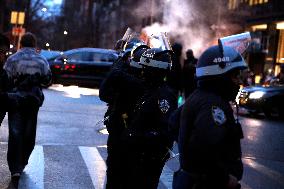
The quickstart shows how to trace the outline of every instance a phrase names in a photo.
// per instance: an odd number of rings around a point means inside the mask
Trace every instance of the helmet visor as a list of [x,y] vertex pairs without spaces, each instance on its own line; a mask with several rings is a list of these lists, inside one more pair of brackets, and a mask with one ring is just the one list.
[[224,37],[219,39],[218,40],[219,45],[223,46],[227,46],[231,47],[237,51],[238,53],[242,54],[246,51],[249,46],[251,41],[251,37],[250,32],[246,32],[244,33],[238,34]]
[[163,50],[172,50],[172,48],[169,41],[168,36],[166,32],[155,33],[149,34],[144,31],[142,31],[141,35],[141,39],[151,48],[157,48]]

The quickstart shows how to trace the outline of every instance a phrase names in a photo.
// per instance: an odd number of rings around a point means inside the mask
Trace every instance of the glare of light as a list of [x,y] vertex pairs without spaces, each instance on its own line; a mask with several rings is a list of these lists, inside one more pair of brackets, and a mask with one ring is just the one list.
[[260,75],[256,75],[255,78],[255,83],[259,84],[260,82],[261,76]]
[[53,0],[53,3],[56,4],[61,4],[62,2],[62,0]]
[[41,10],[44,12],[48,11],[47,10],[46,6],[45,8],[44,6]]
[[106,128],[99,130],[100,133],[106,135],[108,135],[109,134]]
[[80,98],[82,94],[83,95],[93,95],[98,96],[99,94],[99,90],[97,89],[84,88],[76,86],[71,86],[65,87],[62,85],[52,85],[52,86],[48,88],[50,89],[63,92],[65,93],[65,96],[73,98]]
[[65,35],[69,34],[68,33],[65,29],[63,33],[65,34],[63,35]]
[[271,73],[272,73],[272,69],[268,69],[268,72]]
[[11,43],[10,45],[10,49],[12,49],[14,47]]
[[284,22],[279,22],[278,24],[277,22],[276,29],[283,30],[284,28]]
[[249,94],[249,96],[250,99],[258,99],[262,97],[264,97],[262,96],[266,93],[262,91],[256,91]]
[[49,43],[44,44],[47,46],[45,47],[49,47],[50,46]]
[[267,29],[267,24],[260,24],[262,25],[257,25],[251,26],[252,30],[254,31],[258,29],[263,29],[261,30]]

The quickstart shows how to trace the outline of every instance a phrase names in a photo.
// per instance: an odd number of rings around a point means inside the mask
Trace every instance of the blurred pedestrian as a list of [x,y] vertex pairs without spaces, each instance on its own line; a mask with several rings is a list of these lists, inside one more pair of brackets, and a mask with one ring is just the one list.
[[247,85],[250,86],[254,86],[255,84],[255,73],[254,75],[253,71],[249,71],[247,77]]
[[196,66],[197,60],[194,56],[192,49],[188,49],[186,52],[186,59],[184,60],[184,64],[182,70],[182,83],[185,99],[193,92],[196,87],[195,72],[196,74]]
[[243,170],[243,166],[241,158],[241,151],[240,140],[243,136],[241,125],[234,117],[232,109],[229,102],[234,101],[239,89],[239,79],[240,70],[247,68],[242,56],[231,47],[225,47],[214,46],[207,49],[200,57],[197,64],[196,75],[198,82],[198,87],[187,99],[183,107],[181,114],[178,142],[180,157],[180,165],[181,169],[174,174],[173,189],[235,189],[240,188],[238,181],[242,178]]
[[9,50],[10,46],[10,42],[8,38],[4,35],[0,33],[0,104],[1,102],[0,111],[0,127],[6,114],[8,106],[7,102],[8,102],[7,98],[8,100],[7,92],[9,88],[9,83],[8,76],[6,72],[3,68],[5,62],[7,58],[7,54]]
[[140,60],[140,63],[143,67],[143,78],[145,81],[146,88],[144,92],[133,110],[133,117],[126,129],[123,136],[126,144],[125,157],[127,164],[128,173],[126,189],[156,189],[158,186],[160,176],[166,161],[169,156],[168,151],[171,147],[173,142],[168,132],[169,117],[173,111],[177,108],[177,99],[174,90],[169,87],[164,79],[171,67],[171,56],[170,51],[165,51],[156,48],[152,48],[143,53]]
[[26,165],[35,145],[36,132],[38,111],[40,106],[42,106],[44,99],[44,95],[42,91],[42,87],[43,85],[47,86],[51,81],[51,72],[47,60],[42,56],[36,52],[36,38],[34,34],[28,32],[22,36],[20,43],[21,47],[16,53],[8,58],[4,66],[10,81],[12,81],[12,94],[8,97],[16,99],[14,100],[24,99],[19,107],[13,109],[8,112],[9,138],[8,141],[8,151],[7,155],[8,165],[11,173],[12,179],[16,184],[19,179]]
[[180,95],[182,91],[182,75],[181,77],[182,71],[181,63],[182,53],[183,46],[179,43],[174,43],[172,46],[173,53],[174,53],[172,57],[172,67],[169,73],[167,78],[168,82],[167,82],[170,87],[175,90],[175,92],[176,96]]

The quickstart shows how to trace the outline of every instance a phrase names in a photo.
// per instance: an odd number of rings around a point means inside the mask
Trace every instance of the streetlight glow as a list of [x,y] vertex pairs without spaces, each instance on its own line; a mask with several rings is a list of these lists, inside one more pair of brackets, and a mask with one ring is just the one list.
[[65,29],[63,33],[65,34],[63,35],[65,35],[69,34],[68,33]]

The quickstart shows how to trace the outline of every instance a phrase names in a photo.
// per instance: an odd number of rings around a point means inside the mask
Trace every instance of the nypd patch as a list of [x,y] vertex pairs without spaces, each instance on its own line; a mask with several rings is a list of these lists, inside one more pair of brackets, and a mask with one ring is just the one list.
[[226,118],[224,111],[220,108],[216,106],[212,106],[212,115],[213,119],[217,125],[221,125],[225,123],[227,119]]
[[161,112],[165,114],[166,113],[167,113],[170,107],[169,102],[165,99],[161,99],[163,100],[158,100],[158,104],[161,111]]

